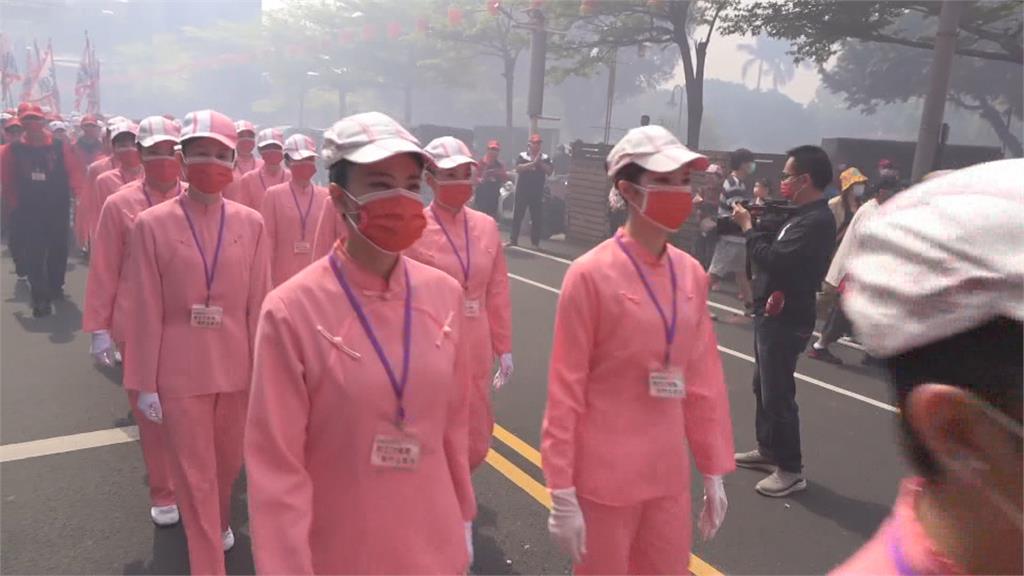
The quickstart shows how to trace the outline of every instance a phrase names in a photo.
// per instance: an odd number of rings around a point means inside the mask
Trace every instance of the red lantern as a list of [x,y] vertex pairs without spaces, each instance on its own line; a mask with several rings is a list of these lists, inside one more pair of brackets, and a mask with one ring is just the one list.
[[428,33],[430,28],[429,22],[427,18],[423,17],[419,17],[416,22],[416,28],[417,32],[424,35]]
[[463,22],[463,13],[461,9],[457,6],[451,4],[448,9],[447,15],[450,26],[455,27],[460,26]]
[[390,22],[387,27],[387,34],[390,39],[395,40],[401,36],[402,32],[401,24],[398,22]]
[[580,16],[586,17],[592,15],[594,12],[594,0],[581,0],[579,11]]
[[500,14],[501,4],[501,0],[487,0],[487,10],[490,15],[495,17]]
[[375,26],[371,24],[364,25],[362,36],[363,40],[369,42],[375,40],[377,33]]

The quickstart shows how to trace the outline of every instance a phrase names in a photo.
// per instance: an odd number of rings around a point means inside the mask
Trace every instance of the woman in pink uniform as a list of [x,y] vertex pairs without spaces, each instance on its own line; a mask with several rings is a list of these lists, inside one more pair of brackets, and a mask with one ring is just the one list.
[[86,168],[85,188],[81,193],[79,197],[80,202],[76,205],[75,222],[76,236],[82,249],[89,248],[102,206],[96,204],[96,182],[100,175],[120,167],[117,155],[113,153],[110,142],[111,134],[119,124],[130,124],[129,120],[120,116],[107,120],[104,138],[104,148],[108,153],[96,160]]
[[[494,421],[489,385],[499,388],[511,377],[513,366],[511,350],[511,309],[507,268],[498,228],[493,218],[465,206],[473,194],[472,169],[477,163],[466,145],[454,137],[440,137],[429,143],[426,150],[433,160],[426,170],[426,181],[435,193],[434,202],[424,210],[427,226],[422,237],[406,254],[412,258],[446,272],[462,285],[465,294],[464,325],[470,337],[473,383],[469,404],[469,468],[474,471],[484,460],[489,450]],[[495,358],[499,358],[499,368],[492,381],[490,372],[494,365]]]
[[337,241],[345,241],[347,237],[347,228],[339,212],[334,209],[333,199],[329,196],[323,201],[324,207],[320,212],[320,216],[315,229],[312,250],[313,261],[329,254]]
[[[178,179],[179,165],[173,151],[179,136],[178,128],[160,115],[143,119],[139,127],[138,146],[146,178],[128,184],[112,195],[103,204],[93,244],[86,287],[83,317],[83,331],[92,333],[91,353],[99,363],[110,366],[115,364],[116,349],[126,353],[124,326],[132,314],[127,308],[129,289],[125,287],[122,270],[127,259],[127,246],[131,229],[136,217],[147,208],[175,197],[182,191]],[[166,458],[166,451],[161,429],[138,410],[138,388],[125,382],[125,387],[139,432],[149,483],[152,521],[160,526],[173,525],[180,520]]]
[[691,213],[690,172],[706,168],[708,159],[686,148],[667,129],[652,125],[631,130],[608,154],[608,175],[629,206],[629,220],[615,235],[575,261],[566,273],[556,315],[547,404],[542,433],[542,462],[553,505],[548,528],[555,541],[572,556],[576,574],[687,574],[691,541],[689,451],[704,479],[705,504],[699,521],[703,537],[712,538],[724,518],[727,504],[721,477],[734,469],[732,428],[726,389],[716,339],[706,305],[707,276],[697,261],[668,243],[668,235],[683,224]]
[[317,151],[315,141],[302,134],[295,134],[286,140],[284,148],[285,160],[292,176],[289,182],[270,187],[262,204],[261,212],[264,218],[271,256],[271,276],[274,287],[280,285],[312,262],[312,244],[315,223],[319,220],[321,211],[325,208],[325,200],[329,198],[326,189],[314,185],[311,181],[316,172]]
[[263,165],[263,161],[253,155],[253,151],[256,145],[256,129],[252,122],[245,120],[240,120],[235,122],[237,141],[236,151],[237,155],[234,169],[235,179],[239,180],[248,172],[259,169]]
[[127,327],[130,360],[125,367],[125,383],[140,390],[138,407],[148,419],[162,423],[175,488],[188,542],[191,572],[198,574],[225,574],[223,553],[235,544],[229,523],[231,489],[241,467],[243,438],[256,325],[262,300],[269,288],[268,257],[262,217],[253,209],[222,199],[221,192],[232,180],[235,140],[235,128],[228,116],[209,110],[187,114],[181,140],[189,183],[185,194],[140,213],[131,233],[127,282],[131,313]]
[[113,146],[113,155],[117,161],[117,167],[102,174],[96,180],[93,189],[94,197],[91,202],[95,209],[95,218],[92,222],[91,237],[95,237],[99,214],[106,199],[124,185],[133,182],[142,178],[144,174],[139,151],[136,144],[139,126],[131,122],[126,122],[117,125],[112,129],[111,134]]
[[265,129],[260,131],[257,140],[257,145],[262,161],[262,167],[245,174],[239,182],[239,198],[229,198],[256,210],[260,210],[267,191],[270,187],[287,182],[290,178],[290,172],[282,166],[284,139],[282,129]]
[[418,190],[426,157],[415,138],[388,116],[373,112],[343,118],[325,133],[324,159],[330,174],[330,192],[351,230],[345,243],[338,242],[328,257],[319,259],[269,295],[261,314],[245,450],[253,550],[258,574],[464,574],[471,556],[470,527],[476,508],[467,459],[467,393],[472,382],[463,340],[463,290],[449,275],[401,255],[420,237],[425,224]]

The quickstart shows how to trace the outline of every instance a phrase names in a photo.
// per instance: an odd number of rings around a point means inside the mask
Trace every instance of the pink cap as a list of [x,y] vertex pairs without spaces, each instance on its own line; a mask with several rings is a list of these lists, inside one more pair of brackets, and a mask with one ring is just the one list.
[[429,155],[421,148],[417,139],[396,121],[381,112],[367,112],[346,117],[334,124],[324,135],[324,149],[322,154],[327,167],[343,159],[354,163],[363,164],[373,163],[399,154],[410,153],[419,155],[426,161],[432,161]]
[[240,134],[241,132],[248,131],[252,132],[255,137],[256,132],[256,128],[254,124],[247,120],[239,120],[235,122],[235,126],[236,134]]
[[267,145],[276,144],[283,147],[285,138],[283,130],[279,128],[269,128],[259,131],[256,140],[257,147],[261,147]]
[[161,116],[151,116],[146,118],[139,124],[137,136],[139,144],[143,147],[149,147],[161,142],[168,141],[177,143],[180,133],[180,131],[173,121]]
[[203,110],[188,113],[185,117],[184,126],[179,140],[183,143],[191,139],[204,138],[210,138],[222,143],[234,150],[237,142],[237,133],[233,122],[227,115],[211,110]]
[[459,139],[450,136],[438,137],[432,141],[425,147],[425,151],[430,155],[435,166],[442,169],[449,169],[464,164],[469,163],[476,165],[477,161],[473,159],[472,153],[466,145]]
[[311,138],[303,134],[294,134],[287,139],[284,144],[284,154],[292,160],[300,160],[318,157],[315,141]]
[[623,167],[633,162],[647,170],[655,172],[670,172],[684,165],[692,163],[695,170],[705,170],[710,163],[706,157],[685,147],[672,133],[663,127],[655,125],[632,128],[611,150],[606,160],[608,177],[613,177]]

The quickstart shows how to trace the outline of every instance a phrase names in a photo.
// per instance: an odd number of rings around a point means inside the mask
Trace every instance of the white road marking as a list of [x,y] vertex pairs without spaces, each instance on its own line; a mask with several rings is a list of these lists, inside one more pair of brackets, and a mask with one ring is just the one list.
[[[899,412],[898,408],[888,404],[825,382],[798,372],[794,374],[796,379],[874,406],[881,409],[895,413]],[[509,277],[556,294],[560,294],[560,290],[544,284],[509,273]],[[753,357],[738,351],[719,345],[718,349],[723,353],[752,363],[756,363]]]
[[4,445],[0,446],[0,464],[14,461],[87,449],[126,443],[135,441],[139,438],[137,425],[103,430]]
[[[554,261],[566,264],[572,264],[572,260],[561,258],[537,251],[517,246],[510,246],[508,248],[542,257]],[[733,307],[715,302],[708,299],[708,305],[712,307],[739,315],[743,315],[744,311]],[[838,343],[860,351],[866,351],[861,345],[843,336]],[[820,339],[821,333],[816,331],[812,334]],[[525,281],[529,283],[530,281],[520,278],[516,278]]]

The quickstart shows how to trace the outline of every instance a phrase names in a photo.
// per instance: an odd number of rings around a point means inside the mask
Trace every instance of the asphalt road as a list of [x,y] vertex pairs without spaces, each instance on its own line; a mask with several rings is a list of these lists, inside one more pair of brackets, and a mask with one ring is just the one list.
[[[16,282],[7,256],[0,260],[0,505],[0,572],[7,574],[172,574],[188,572],[184,534],[180,527],[157,529],[149,520],[144,470],[118,371],[97,369],[88,355],[88,335],[80,332],[81,308],[87,265],[73,257],[68,276],[69,301],[60,304],[53,318],[32,319],[26,285]],[[715,541],[695,544],[692,570],[697,574],[804,574],[825,572],[859,547],[873,532],[887,512],[905,469],[895,434],[896,421],[886,385],[876,370],[860,366],[861,351],[840,345],[834,349],[848,365],[839,367],[804,358],[799,363],[798,391],[808,491],[783,499],[763,498],[752,489],[763,474],[742,470],[725,478],[730,510]],[[552,242],[544,255],[525,250],[509,249],[516,371],[512,383],[495,395],[498,429],[491,458],[474,478],[480,506],[475,535],[476,557],[474,574],[569,573],[569,562],[548,542],[542,476],[536,451],[546,392],[546,375],[557,292],[570,259],[580,251]],[[737,449],[753,447],[752,328],[746,321],[736,320],[724,309],[738,304],[725,294],[714,294],[718,337],[729,390]],[[253,570],[242,477],[236,489],[232,519],[238,545],[227,555],[229,574],[250,574]],[[694,511],[699,510],[700,483],[693,486]]]

